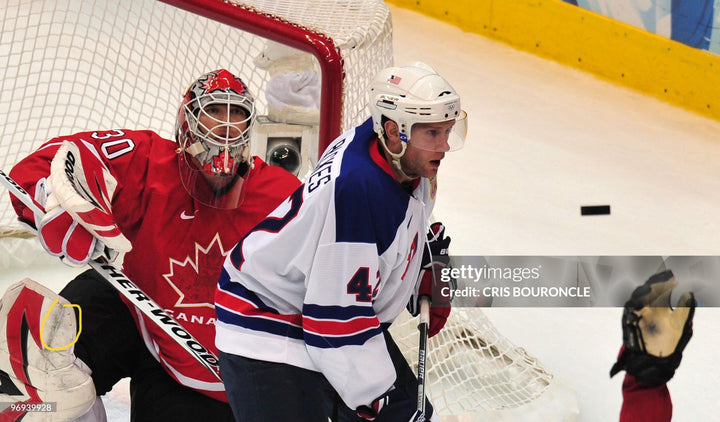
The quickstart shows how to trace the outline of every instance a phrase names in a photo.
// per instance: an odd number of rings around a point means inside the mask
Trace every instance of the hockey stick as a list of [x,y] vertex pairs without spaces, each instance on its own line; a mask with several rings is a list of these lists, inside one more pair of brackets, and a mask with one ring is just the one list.
[[422,296],[419,298],[420,310],[420,319],[418,327],[419,331],[419,344],[417,377],[418,379],[418,385],[417,408],[421,413],[425,413],[426,400],[425,399],[426,395],[425,391],[426,385],[426,365],[427,349],[428,333],[430,313],[430,298],[426,296]]
[[[221,381],[217,358],[180,325],[173,317],[169,315],[153,300],[131,281],[117,268],[103,258],[96,259],[88,264],[102,276],[130,302],[200,363],[213,373],[216,378]],[[36,214],[45,214],[43,207],[26,191],[0,169],[0,183],[4,186],[18,199]]]

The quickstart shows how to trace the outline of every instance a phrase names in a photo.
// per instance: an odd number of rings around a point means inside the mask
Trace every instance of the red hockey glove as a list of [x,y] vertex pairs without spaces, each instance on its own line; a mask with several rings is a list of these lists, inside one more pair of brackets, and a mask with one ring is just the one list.
[[115,222],[110,208],[110,204],[117,182],[104,165],[89,148],[65,141],[57,152],[51,164],[50,175],[45,186],[39,182],[35,191],[36,200],[45,207],[46,212],[45,216],[35,216],[36,226],[43,245],[52,255],[61,257],[65,263],[75,266],[82,266],[92,259],[102,255],[112,259],[122,252],[128,252],[131,248],[130,242],[123,236]]
[[450,277],[443,269],[449,268],[449,254],[448,249],[451,239],[444,234],[445,228],[442,223],[433,223],[430,227],[427,237],[427,244],[423,251],[422,266],[419,276],[420,283],[417,297],[412,297],[408,308],[413,315],[417,315],[419,308],[418,299],[422,296],[428,296],[431,300],[430,318],[428,336],[433,337],[443,328],[451,311],[451,296],[450,292],[456,288],[456,280]]
[[638,381],[654,384],[664,384],[672,378],[682,359],[682,353],[692,335],[692,323],[696,302],[691,292],[684,293],[679,299],[675,309],[671,308],[670,297],[673,288],[678,284],[671,271],[667,270],[651,277],[641,286],[635,289],[625,307],[622,320],[623,334],[623,347],[617,361],[612,368],[610,373],[611,377],[623,369]]
[[360,418],[364,420],[376,422],[415,422],[428,421],[432,415],[433,411],[432,405],[426,400],[426,413],[421,413],[417,408],[417,398],[412,396],[406,389],[392,387],[389,391],[375,400],[368,406],[361,406],[357,409],[357,413]]
[[[49,214],[35,216],[38,237],[45,250],[51,255],[60,257],[62,261],[71,266],[81,266],[87,263],[95,253],[96,239],[73,219],[62,207],[56,207]],[[39,191],[41,196],[36,196],[36,200],[42,204],[44,200],[42,192],[45,187],[38,186],[41,182],[36,185],[36,195]]]

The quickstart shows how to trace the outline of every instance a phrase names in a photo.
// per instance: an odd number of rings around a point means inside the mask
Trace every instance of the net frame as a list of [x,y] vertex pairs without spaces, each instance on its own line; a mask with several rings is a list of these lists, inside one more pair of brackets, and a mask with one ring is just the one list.
[[[4,131],[0,143],[0,168],[7,172],[18,160],[52,137],[81,131],[118,128],[151,129],[170,139],[181,94],[194,78],[213,69],[224,67],[241,76],[254,94],[260,115],[267,111],[267,103],[262,93],[270,75],[254,66],[252,59],[263,52],[263,37],[284,43],[315,56],[322,75],[321,108],[318,153],[342,131],[357,125],[367,115],[365,87],[377,70],[392,64],[392,28],[389,11],[381,0],[287,1],[260,0],[244,2],[216,0],[130,0],[116,3],[109,0],[10,0],[0,11],[0,61],[8,64],[0,70],[0,123]],[[466,312],[453,312],[442,334],[430,340],[428,359],[429,395],[445,420],[477,420],[499,410],[504,416],[497,420],[530,420],[528,414],[547,415],[530,409],[553,407],[540,405],[558,381],[522,349],[516,347],[497,332],[479,309]],[[417,322],[407,316],[393,326],[394,336],[411,363],[417,359]],[[17,224],[6,194],[0,195],[0,235],[27,236]],[[564,412],[552,412],[545,420],[572,420],[556,416]],[[506,416],[516,411],[521,416],[511,419]],[[558,401],[567,411],[568,401]],[[468,393],[467,382],[475,389]]]

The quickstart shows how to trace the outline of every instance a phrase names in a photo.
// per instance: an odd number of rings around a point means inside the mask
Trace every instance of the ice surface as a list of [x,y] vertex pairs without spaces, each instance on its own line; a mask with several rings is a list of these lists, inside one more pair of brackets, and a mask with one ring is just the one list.
[[[445,223],[452,240],[452,254],[465,255],[720,255],[720,123],[697,115],[640,94],[409,11],[392,6],[396,64],[421,59],[436,68],[460,92],[469,117],[470,129],[464,150],[446,155],[441,167],[435,218]],[[621,341],[619,308],[492,308],[485,312],[509,340],[521,345],[578,392],[583,422],[606,422],[618,419],[621,375],[609,380],[608,372]],[[720,369],[714,362],[720,341],[716,322],[720,322],[720,309],[700,308],[696,313],[695,336],[686,350],[682,366],[670,384],[675,406],[674,422],[715,420],[720,391]],[[40,252],[15,259],[0,258],[0,290],[28,275],[59,290],[75,271],[55,265]],[[129,421],[128,383],[123,381],[105,399],[110,422]],[[580,205],[611,204],[611,216],[581,217]]]

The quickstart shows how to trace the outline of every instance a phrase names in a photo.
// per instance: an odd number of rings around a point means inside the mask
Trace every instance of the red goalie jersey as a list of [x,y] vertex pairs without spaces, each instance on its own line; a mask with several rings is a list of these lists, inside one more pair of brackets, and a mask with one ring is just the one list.
[[[52,139],[13,168],[10,176],[33,196],[37,181],[48,176],[52,159],[63,141],[69,141],[92,152],[101,159],[118,182],[112,201],[113,216],[119,228],[132,245],[132,250],[124,256],[123,270],[130,279],[161,306],[210,351],[217,354],[215,343],[215,315],[213,296],[225,256],[246,233],[276,207],[300,185],[299,180],[281,168],[270,166],[256,158],[242,188],[244,197],[242,204],[236,209],[217,209],[204,205],[189,195],[180,179],[176,143],[149,131],[112,130],[104,132],[88,132]],[[135,320],[149,350],[161,363],[168,373],[180,383],[219,400],[227,401],[222,384],[205,368],[130,305]],[[34,224],[33,213],[18,201],[13,199],[13,205],[22,221]]]

